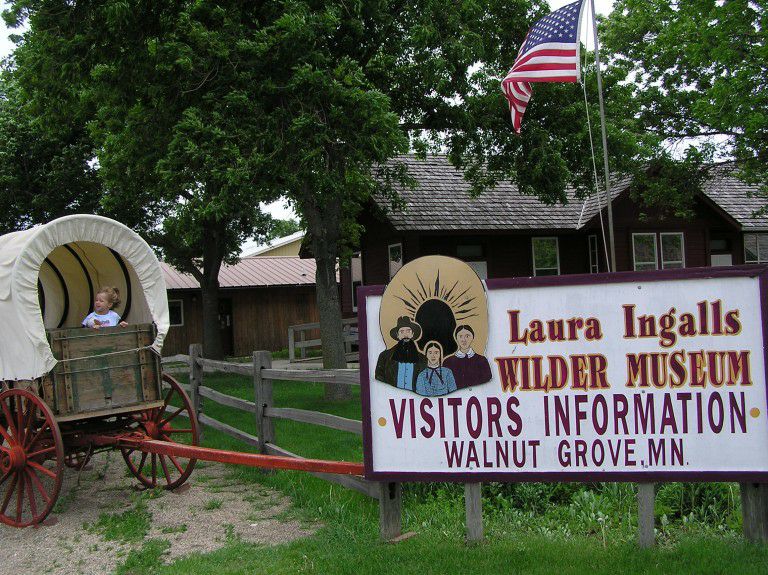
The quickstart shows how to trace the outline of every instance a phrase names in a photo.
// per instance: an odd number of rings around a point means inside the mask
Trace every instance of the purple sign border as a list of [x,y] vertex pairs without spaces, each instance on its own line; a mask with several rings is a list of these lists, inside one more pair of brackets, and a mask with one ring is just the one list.
[[[546,481],[569,482],[593,482],[597,481],[614,482],[711,481],[768,482],[768,471],[696,471],[602,472],[598,471],[554,472],[517,472],[513,470],[501,472],[377,472],[373,470],[372,431],[367,331],[367,297],[383,295],[385,286],[359,286],[357,290],[360,369],[365,477],[369,480],[382,481],[463,482],[493,481],[504,482]],[[758,278],[763,335],[764,363],[768,387],[768,348],[765,344],[768,329],[768,264],[725,267],[694,268],[637,272],[622,272],[557,276],[489,279],[486,284],[488,290],[530,287],[590,285],[622,283],[665,281],[679,279],[709,279],[733,277],[745,277]],[[764,416],[768,416],[768,392],[765,412]]]

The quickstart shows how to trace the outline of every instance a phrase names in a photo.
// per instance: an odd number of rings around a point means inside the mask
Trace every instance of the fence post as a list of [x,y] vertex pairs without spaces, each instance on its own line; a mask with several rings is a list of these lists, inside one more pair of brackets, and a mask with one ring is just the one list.
[[654,518],[655,498],[655,483],[638,483],[638,545],[642,548],[647,548],[652,547],[655,543]]
[[741,483],[740,487],[742,507],[744,537],[751,542],[762,543],[768,543],[768,483]]
[[[301,329],[303,330],[299,330],[300,337],[300,341],[302,344],[306,341],[306,330]],[[300,355],[303,360],[307,357],[307,349],[303,344],[301,348],[300,351]]]
[[380,539],[383,541],[389,541],[401,535],[402,527],[401,509],[402,487],[400,483],[388,482],[379,482],[379,507]]
[[272,379],[267,379],[262,377],[262,369],[267,369],[271,368],[272,362],[271,353],[267,351],[253,351],[253,374],[254,392],[256,408],[256,422],[260,453],[267,454],[267,443],[274,443],[274,429],[272,419],[264,415],[265,407],[273,407]]
[[291,363],[295,361],[295,332],[293,326],[288,326],[288,350],[289,362]]
[[[195,343],[190,345],[189,350],[189,370],[190,368],[189,377],[190,400],[195,414],[199,420],[203,410],[202,398],[198,391],[203,382],[203,368],[198,361],[202,356],[202,344]],[[203,426],[199,425],[199,439],[202,444],[203,438]]]
[[481,483],[465,483],[465,504],[466,526],[466,541],[469,543],[474,543],[482,541],[483,537],[483,521],[482,510]]

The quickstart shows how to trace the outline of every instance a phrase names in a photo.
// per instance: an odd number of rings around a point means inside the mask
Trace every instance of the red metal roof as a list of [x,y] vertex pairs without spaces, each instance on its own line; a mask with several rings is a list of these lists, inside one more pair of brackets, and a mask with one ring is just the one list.
[[[314,259],[302,259],[297,256],[262,256],[242,258],[236,265],[223,265],[219,275],[220,288],[226,288],[314,285],[315,281],[316,264]],[[161,263],[168,289],[199,289],[199,284],[193,276],[180,272],[166,263]]]

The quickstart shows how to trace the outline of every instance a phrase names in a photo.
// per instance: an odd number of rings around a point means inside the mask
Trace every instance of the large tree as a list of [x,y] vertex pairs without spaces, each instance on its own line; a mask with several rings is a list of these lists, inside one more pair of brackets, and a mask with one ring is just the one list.
[[615,71],[629,79],[634,90],[633,97],[640,107],[638,116],[644,128],[671,143],[693,144],[699,147],[704,143],[713,144],[739,160],[745,176],[768,185],[768,42],[768,10],[765,3],[746,0],[689,0],[671,3],[666,0],[618,0],[604,26],[605,45]]
[[87,128],[95,143],[100,172],[106,190],[100,209],[141,230],[171,264],[194,275],[202,287],[205,356],[217,358],[222,355],[218,316],[218,277],[221,264],[234,259],[244,238],[268,235],[270,218],[259,211],[259,202],[271,200],[275,195],[254,178],[260,160],[252,135],[258,131],[259,115],[252,102],[252,87],[261,81],[249,40],[259,20],[250,3],[240,3],[236,9],[226,9],[208,2],[166,2],[158,4],[119,1],[66,3],[54,0],[16,1],[4,17],[12,25],[28,20],[29,28],[15,52],[14,74],[41,120],[52,125],[68,120]]

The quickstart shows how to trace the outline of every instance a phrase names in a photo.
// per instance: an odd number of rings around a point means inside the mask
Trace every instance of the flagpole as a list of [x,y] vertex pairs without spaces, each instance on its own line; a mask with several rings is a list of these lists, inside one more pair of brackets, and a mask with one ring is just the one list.
[[607,137],[605,123],[605,116],[601,75],[597,26],[595,14],[595,5],[594,0],[590,0],[592,15],[594,46],[597,77],[600,114],[602,138],[606,192],[608,225],[609,231],[610,253],[611,258],[610,267],[610,271],[617,271],[616,264],[616,253],[610,189],[610,176],[607,149]]

